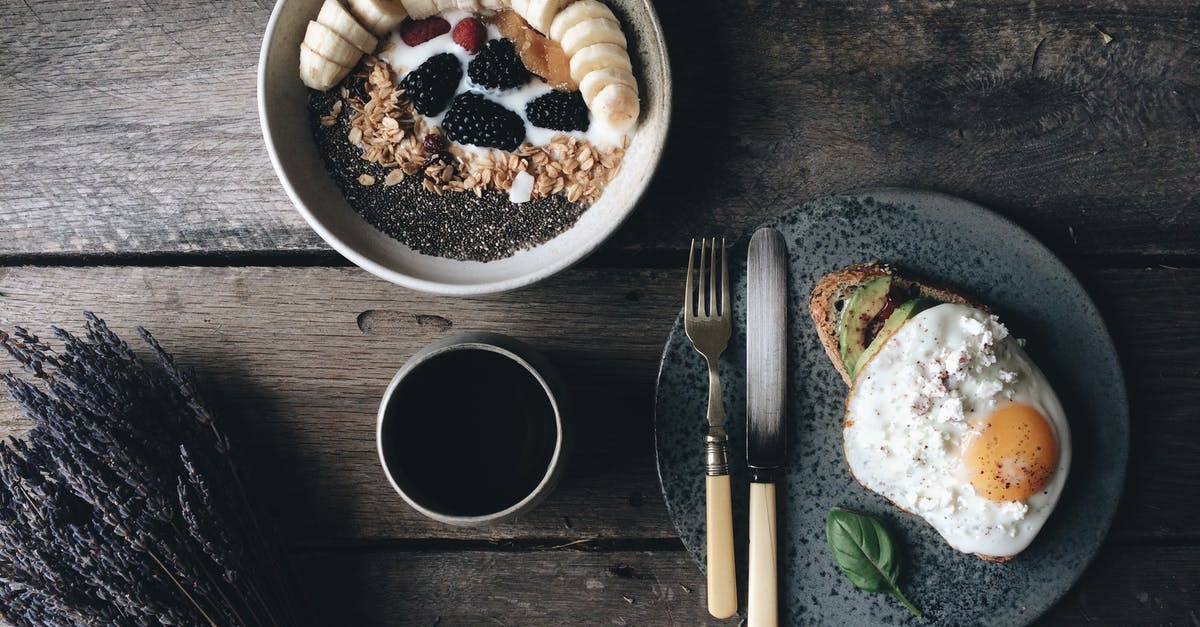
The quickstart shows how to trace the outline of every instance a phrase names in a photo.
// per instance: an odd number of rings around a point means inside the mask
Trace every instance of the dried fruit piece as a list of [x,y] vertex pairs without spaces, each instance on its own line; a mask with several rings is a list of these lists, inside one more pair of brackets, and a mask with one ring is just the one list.
[[444,19],[440,17],[431,17],[426,19],[416,20],[408,17],[400,26],[400,37],[408,46],[416,46],[426,42],[451,30],[450,24]]
[[423,148],[426,153],[431,155],[441,153],[445,151],[447,146],[444,136],[435,132],[431,132],[423,137]]
[[502,11],[492,18],[492,22],[497,26],[503,36],[512,41],[523,63],[528,70],[544,79],[547,83],[557,90],[570,91],[578,88],[577,82],[571,76],[568,57],[558,43],[546,37],[531,26],[514,11]]
[[459,21],[454,27],[452,33],[452,40],[472,55],[480,53],[487,38],[486,28],[477,18],[469,17]]

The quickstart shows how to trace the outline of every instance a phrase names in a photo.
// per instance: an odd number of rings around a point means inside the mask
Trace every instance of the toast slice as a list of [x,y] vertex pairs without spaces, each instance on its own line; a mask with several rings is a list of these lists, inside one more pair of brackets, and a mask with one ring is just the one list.
[[[944,303],[964,304],[986,311],[990,309],[954,288],[902,275],[889,265],[874,260],[863,264],[857,264],[823,276],[814,287],[809,303],[810,313],[822,345],[830,360],[848,386],[853,383],[842,360],[839,345],[839,324],[843,307],[858,288],[879,276],[892,275],[894,286],[913,298],[922,297]],[[994,556],[976,553],[977,558],[991,562],[1008,562],[1016,556]],[[893,506],[907,514],[912,513],[889,499]],[[857,481],[851,470],[851,477]]]
[[859,287],[876,278],[891,274],[895,287],[907,293],[909,297],[921,297],[944,303],[965,304],[986,311],[990,311],[987,307],[975,301],[966,295],[950,287],[901,275],[891,266],[874,260],[866,263],[857,264],[823,276],[814,287],[809,304],[810,314],[825,352],[847,385],[851,385],[851,379],[845,365],[842,361],[839,345],[839,323],[844,305]]

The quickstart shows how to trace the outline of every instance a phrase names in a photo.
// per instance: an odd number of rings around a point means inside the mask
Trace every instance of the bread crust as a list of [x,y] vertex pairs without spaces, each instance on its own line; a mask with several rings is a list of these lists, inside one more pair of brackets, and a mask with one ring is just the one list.
[[866,263],[853,265],[841,270],[826,275],[819,279],[810,297],[809,310],[821,343],[828,357],[847,385],[851,385],[851,380],[841,358],[837,329],[841,314],[840,306],[844,304],[858,287],[874,279],[892,272],[876,259]]
[[[933,282],[907,277],[899,273],[891,266],[875,260],[858,264],[824,275],[818,281],[811,294],[809,304],[810,315],[826,354],[847,385],[851,388],[853,384],[842,361],[838,338],[838,326],[841,314],[841,308],[858,287],[880,276],[889,275],[904,289],[914,290],[924,297],[947,303],[965,304],[986,311],[991,310],[954,288]],[[974,553],[979,559],[990,562],[1000,563],[1011,561],[1015,556],[996,556]],[[844,448],[845,439],[844,432],[852,423],[848,418],[848,412],[843,413],[843,460],[847,459]],[[915,515],[890,499],[884,496],[892,506],[902,512]],[[853,480],[869,490],[855,475],[847,462],[847,468]]]
[[904,275],[891,266],[875,259],[865,263],[858,264],[824,275],[816,284],[810,297],[809,310],[820,341],[828,357],[847,385],[851,386],[851,380],[841,358],[838,337],[838,326],[841,314],[841,308],[858,287],[880,276],[891,275],[896,285],[903,289],[912,291],[923,297],[946,303],[964,304],[989,312],[989,308],[954,288],[935,282]]

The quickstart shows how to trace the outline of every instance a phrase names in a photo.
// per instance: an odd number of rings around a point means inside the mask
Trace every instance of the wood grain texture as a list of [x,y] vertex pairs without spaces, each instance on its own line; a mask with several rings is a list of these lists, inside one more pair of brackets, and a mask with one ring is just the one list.
[[[326,624],[386,625],[526,625],[530,624],[649,625],[739,625],[744,613],[722,622],[710,618],[705,608],[705,584],[703,575],[685,551],[587,553],[572,551],[534,552],[369,552],[353,553],[309,552],[297,558],[298,570],[306,582],[318,617]],[[1072,591],[1035,625],[1192,625],[1197,618],[1196,593],[1200,586],[1200,550],[1157,547],[1111,547],[1105,550]],[[868,595],[845,584],[846,593]]]
[[[673,128],[662,168],[640,209],[608,247],[610,253],[671,248],[698,223],[733,236],[805,199],[856,187],[895,185],[934,189],[976,200],[1014,218],[1063,253],[1184,255],[1200,253],[1200,168],[1200,6],[1180,0],[1129,3],[1023,2],[846,2],[812,3],[706,0],[690,3],[658,2],[674,64],[676,99]],[[258,130],[253,73],[270,2],[127,0],[97,4],[76,0],[29,0],[0,3],[0,120],[0,168],[6,175],[0,190],[0,255],[327,250],[291,208],[270,169]]]
[[[376,279],[355,268],[272,268],[0,267],[0,324],[44,329],[53,322],[78,329],[80,309],[92,308],[129,338],[136,323],[147,325],[184,364],[194,365],[229,422],[247,471],[288,540],[298,546],[339,546],[403,539],[447,539],[550,546],[581,540],[674,542],[675,534],[661,497],[654,467],[651,412],[655,373],[663,341],[678,310],[682,271],[574,270],[534,288],[495,297],[454,299],[419,296]],[[468,328],[505,332],[542,348],[563,370],[579,408],[577,446],[560,488],[524,520],[484,529],[461,529],[428,522],[405,505],[385,483],[374,449],[375,404],[394,373],[408,356],[431,340]],[[1200,483],[1200,398],[1195,383],[1200,371],[1200,270],[1155,269],[1098,271],[1083,275],[1118,340],[1127,375],[1133,411],[1133,460],[1114,536],[1122,539],[1195,540],[1198,510],[1194,487]],[[0,401],[0,430],[21,428],[12,402]]]
[[[290,540],[299,544],[330,544],[398,538],[522,539],[556,544],[579,539],[674,538],[657,485],[649,420],[657,356],[677,309],[679,272],[575,273],[548,286],[503,297],[475,299],[430,299],[388,284],[354,268],[112,268],[0,268],[0,317],[5,325],[23,322],[45,329],[50,322],[78,329],[79,311],[91,307],[126,337],[133,338],[133,326],[143,323],[184,362],[197,368],[229,423],[251,481],[259,487]],[[548,501],[523,520],[484,529],[461,529],[428,522],[403,502],[386,483],[376,455],[374,438],[376,405],[391,378],[411,353],[433,340],[466,329],[504,332],[542,348],[564,373],[577,407],[577,445],[562,482]],[[0,400],[0,424],[14,425],[14,405]]]
[[272,3],[267,0],[196,3],[178,0],[118,0],[99,4],[74,0],[17,0],[0,3],[0,71],[5,87],[0,93],[0,117],[5,123],[0,143],[0,171],[7,173],[0,189],[0,254],[22,254],[75,252],[120,253],[153,251],[272,250],[320,247],[320,241],[290,205],[269,164],[257,117],[255,78],[259,46]]

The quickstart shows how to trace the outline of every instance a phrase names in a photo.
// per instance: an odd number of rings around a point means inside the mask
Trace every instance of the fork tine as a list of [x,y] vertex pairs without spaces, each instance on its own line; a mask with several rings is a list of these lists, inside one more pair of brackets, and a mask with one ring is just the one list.
[[716,238],[714,237],[709,241],[711,251],[710,255],[708,300],[710,309],[709,314],[714,317],[719,316],[718,284],[717,283],[717,257]]
[[701,315],[705,316],[709,315],[709,302],[707,298],[705,275],[705,271],[707,262],[708,242],[706,238],[702,238],[700,248],[700,265],[698,269],[697,315]]
[[721,256],[721,272],[722,276],[721,299],[721,316],[727,316],[730,310],[730,300],[729,279],[727,261],[728,256],[727,252],[725,239],[722,237]]
[[696,243],[693,237],[689,246],[689,256],[687,273],[685,287],[685,299],[684,303],[685,317],[691,317],[695,315],[695,307],[694,309],[695,296],[693,290],[694,256]]

